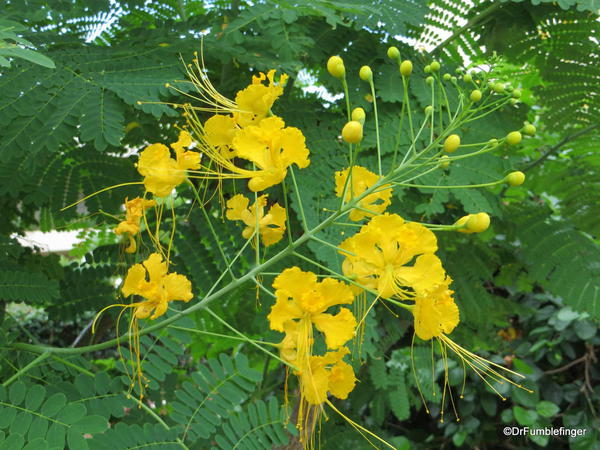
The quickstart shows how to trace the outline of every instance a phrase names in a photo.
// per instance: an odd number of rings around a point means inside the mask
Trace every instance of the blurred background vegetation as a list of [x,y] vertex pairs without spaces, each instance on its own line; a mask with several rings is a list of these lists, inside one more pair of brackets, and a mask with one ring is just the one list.
[[[520,128],[527,119],[537,127],[538,135],[502,153],[454,164],[443,174],[421,179],[422,184],[459,185],[495,181],[514,168],[528,174],[525,187],[451,191],[411,188],[396,192],[392,211],[404,217],[434,223],[451,223],[464,213],[489,212],[493,226],[481,235],[440,235],[441,256],[454,284],[463,322],[452,337],[461,344],[525,374],[533,395],[502,386],[504,402],[472,374],[457,407],[460,421],[439,422],[439,399],[432,396],[431,370],[425,361],[430,347],[415,348],[418,372],[432,415],[425,414],[410,368],[411,319],[378,313],[369,318],[357,389],[341,406],[348,415],[401,448],[600,448],[600,375],[598,359],[600,307],[600,101],[599,2],[595,0],[524,1],[390,0],[207,1],[179,0],[4,0],[0,14],[0,386],[0,448],[195,448],[249,448],[294,447],[297,442],[281,419],[283,367],[240,341],[195,334],[184,328],[231,334],[223,324],[205,312],[197,312],[173,326],[142,338],[146,372],[151,380],[147,397],[142,403],[125,395],[128,385],[115,347],[77,355],[76,347],[114,338],[115,315],[106,314],[95,336],[89,333],[91,319],[101,307],[117,302],[117,284],[130,264],[111,232],[117,221],[101,212],[117,214],[124,197],[140,194],[136,187],[113,190],[63,212],[59,209],[100,188],[135,179],[135,153],[151,142],[174,142],[180,120],[176,111],[162,102],[183,102],[164,83],[184,79],[183,61],[191,60],[203,37],[206,68],[216,87],[229,97],[248,83],[252,72],[274,68],[290,74],[290,81],[274,112],[306,133],[312,166],[298,174],[300,192],[314,208],[307,212],[309,221],[316,221],[333,187],[333,171],[346,165],[337,136],[345,120],[339,85],[323,68],[329,55],[341,54],[351,75],[366,63],[373,68],[380,103],[383,147],[394,139],[402,96],[397,69],[385,56],[388,45],[396,45],[415,65],[410,99],[418,117],[429,102],[422,73],[424,65],[436,58],[448,74],[463,65],[481,66],[496,58],[507,81],[523,90],[523,101],[462,129],[463,142],[480,142]],[[194,211],[176,230],[177,271],[190,276],[199,297],[224,268],[202,214]],[[271,341],[281,338],[266,326],[270,299],[257,300],[253,286],[245,286],[212,306],[212,310],[248,335]],[[80,230],[81,245],[69,252],[57,255],[23,243],[30,230]],[[367,443],[333,412],[319,433],[321,448],[369,448]],[[583,437],[504,437],[503,426],[587,428]],[[224,222],[216,232],[227,253],[235,254],[241,242],[237,226]],[[372,110],[366,87],[354,75],[349,77],[352,105]],[[310,247],[313,258],[337,268],[340,257],[328,248]],[[22,343],[76,348],[62,354],[33,350]],[[460,389],[463,369],[455,362],[450,371],[452,385]],[[366,143],[374,147],[374,123],[367,121]],[[339,230],[331,229],[325,237],[340,241]],[[16,377],[16,372],[34,362],[36,366]],[[270,198],[281,199],[282,193],[274,188]]]

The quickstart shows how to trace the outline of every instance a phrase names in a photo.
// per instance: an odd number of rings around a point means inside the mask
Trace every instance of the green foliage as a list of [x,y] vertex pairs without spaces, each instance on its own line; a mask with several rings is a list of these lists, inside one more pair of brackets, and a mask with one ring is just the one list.
[[[335,171],[349,166],[344,146],[337,139],[346,117],[344,100],[326,100],[298,89],[306,73],[315,85],[335,94],[343,89],[323,68],[328,56],[340,53],[346,64],[351,105],[364,107],[368,115],[358,163],[376,168],[374,108],[365,96],[369,88],[354,76],[362,64],[372,65],[376,87],[384,169],[390,166],[398,142],[402,158],[410,142],[406,121],[397,143],[398,113],[404,97],[397,65],[385,57],[387,41],[415,64],[408,95],[418,124],[432,95],[422,79],[424,65],[435,59],[451,74],[467,53],[476,66],[495,51],[509,62],[499,76],[522,88],[524,102],[457,130],[464,143],[483,142],[520,128],[526,118],[538,127],[539,136],[480,158],[455,160],[447,170],[424,176],[417,183],[446,186],[492,182],[517,169],[528,173],[524,188],[443,189],[396,187],[391,211],[408,219],[448,225],[465,213],[487,211],[492,217],[492,228],[481,236],[439,232],[440,255],[452,281],[462,321],[451,337],[461,345],[527,375],[533,395],[503,385],[497,388],[511,400],[502,403],[475,375],[468,376],[464,399],[454,397],[461,422],[455,423],[447,405],[445,424],[439,424],[444,367],[438,351],[417,341],[412,355],[412,318],[404,311],[388,311],[377,305],[367,319],[361,364],[353,362],[360,382],[348,400],[334,403],[349,417],[403,449],[500,445],[597,448],[598,375],[592,350],[598,346],[599,290],[597,141],[599,109],[597,94],[597,1],[522,2],[390,1],[211,2],[166,0],[149,4],[140,0],[71,2],[34,0],[4,4],[3,16],[24,26],[0,31],[0,43],[9,41],[34,60],[13,59],[0,78],[0,230],[0,371],[7,388],[0,388],[0,448],[233,448],[267,448],[296,444],[292,403],[282,409],[284,373],[280,363],[237,339],[223,323],[200,311],[140,338],[141,366],[149,381],[145,398],[137,402],[135,386],[129,399],[132,366],[123,364],[114,346],[78,356],[76,347],[63,354],[30,353],[44,344],[70,345],[79,337],[98,343],[113,338],[119,307],[105,313],[93,336],[82,332],[101,308],[120,302],[118,285],[133,262],[139,262],[148,248],[133,256],[123,254],[123,247],[101,237],[88,239],[81,251],[59,257],[23,247],[13,236],[38,228],[100,229],[109,234],[121,217],[120,204],[143,191],[140,185],[110,190],[64,212],[60,209],[108,186],[139,179],[130,156],[152,142],[172,143],[182,122],[168,102],[190,101],[164,83],[186,90],[181,59],[190,62],[203,34],[206,71],[220,91],[231,97],[249,82],[251,71],[275,68],[289,73],[291,81],[273,110],[306,134],[312,165],[286,179],[292,239],[302,237],[302,211],[311,227],[321,222],[340,203],[332,197]],[[239,225],[220,221],[219,206],[207,211],[214,229],[197,209],[188,188],[179,190],[175,204],[178,219],[171,251],[172,269],[190,277],[196,301],[255,267],[251,245],[228,274],[225,268],[244,242]],[[251,283],[240,284],[210,307],[246,336],[269,341],[281,340],[281,334],[267,330],[272,275],[265,275],[259,298]],[[588,427],[588,436],[570,439],[515,438],[503,442],[497,433],[499,425]],[[322,448],[364,448],[367,444],[330,410],[319,437]],[[338,271],[343,257],[334,249],[312,240],[301,252]],[[351,227],[334,225],[317,236],[336,245],[354,232]],[[460,392],[463,376],[461,362],[449,359],[448,372],[453,395]],[[45,69],[33,63],[46,61],[22,47],[35,48],[55,61],[55,69]],[[179,309],[156,321],[140,320],[141,329],[171,320]],[[245,182],[223,189],[224,200],[245,189]],[[282,189],[269,189],[270,201],[285,202]],[[216,183],[201,188],[201,196],[218,196]],[[120,348],[126,360],[136,360],[125,339]],[[119,336],[128,332],[129,310],[121,318]],[[403,42],[411,41],[436,53],[424,55]],[[11,301],[23,302],[28,314],[16,315]],[[272,267],[276,273],[290,262],[284,259]],[[283,243],[269,249],[268,257],[285,248]],[[167,231],[159,236],[165,248],[171,237]],[[426,415],[417,382],[431,413]],[[429,143],[427,129],[417,148]],[[299,266],[320,272],[304,260]]]
[[4,446],[15,445],[11,448],[22,448],[26,442],[29,448],[62,448],[67,444],[70,449],[85,449],[89,448],[83,434],[88,433],[92,434],[104,432],[108,427],[108,422],[104,417],[96,415],[88,415],[86,408],[81,402],[68,402],[65,394],[59,392],[49,395],[47,389],[40,385],[32,385],[19,381],[12,384],[8,389],[0,386],[0,429],[8,433],[8,439],[1,442]]

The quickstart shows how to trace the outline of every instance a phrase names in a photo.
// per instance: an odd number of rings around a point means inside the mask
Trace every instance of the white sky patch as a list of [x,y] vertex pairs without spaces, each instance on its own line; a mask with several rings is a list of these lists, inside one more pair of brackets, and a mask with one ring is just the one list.
[[23,246],[32,248],[36,247],[40,248],[42,252],[47,253],[67,252],[83,240],[77,237],[81,232],[81,230],[66,231],[58,231],[54,230],[49,232],[33,231],[26,232],[24,237],[18,236],[14,236]]

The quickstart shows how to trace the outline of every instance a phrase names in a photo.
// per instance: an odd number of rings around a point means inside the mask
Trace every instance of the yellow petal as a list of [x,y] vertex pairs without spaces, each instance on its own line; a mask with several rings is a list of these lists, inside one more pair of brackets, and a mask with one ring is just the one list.
[[294,163],[300,168],[306,168],[310,163],[308,158],[309,152],[305,145],[305,137],[299,129],[294,127],[287,127],[282,131],[281,142],[281,157],[284,162],[286,167]]
[[269,321],[271,330],[284,331],[284,324],[291,320],[301,318],[304,314],[302,310],[294,300],[290,300],[287,292],[279,289],[276,293],[277,299],[275,304],[271,307],[271,311],[267,317]]
[[161,316],[167,311],[168,307],[168,303],[165,299],[155,304],[155,310],[150,319],[153,320]]
[[145,260],[143,264],[147,270],[149,275],[150,282],[157,283],[161,281],[163,277],[167,274],[167,267],[166,263],[162,261],[162,256],[157,253],[153,253]]
[[174,188],[185,180],[185,171],[180,169],[177,162],[170,157],[170,153],[168,148],[161,144],[152,144],[142,151],[138,163],[138,172],[145,177],[144,182],[147,191],[159,197],[163,197],[169,195]]
[[329,378],[329,390],[332,395],[340,399],[346,399],[351,391],[354,389],[356,382],[356,378],[352,367],[348,364],[342,361],[340,361],[331,368]]
[[303,371],[301,375],[301,389],[303,398],[310,404],[315,405],[323,403],[327,398],[327,393],[329,386],[329,372],[323,365],[319,363],[318,357],[311,357],[310,367]]
[[410,287],[418,292],[430,290],[443,283],[446,279],[446,273],[439,258],[433,254],[429,253],[417,257],[414,266],[402,266],[396,269],[395,274],[396,278],[402,285]]
[[305,272],[295,266],[294,267],[286,269],[279,275],[275,279],[272,285],[276,290],[284,290],[292,297],[299,301],[305,292],[315,289],[317,281],[317,276],[311,272]]
[[325,309],[331,306],[342,304],[351,304],[354,300],[354,296],[349,286],[342,282],[331,278],[327,278],[317,284],[316,291],[326,300],[324,305]]
[[127,297],[133,294],[142,295],[147,284],[146,277],[146,271],[141,264],[135,264],[129,269],[121,290],[124,296]]
[[163,284],[164,288],[166,291],[166,301],[179,300],[187,302],[193,297],[191,282],[183,275],[175,273],[171,273],[164,277]]
[[186,150],[183,149],[190,146],[192,142],[192,138],[189,132],[182,129],[179,134],[177,142],[170,144],[177,154],[182,153]]
[[227,209],[226,214],[226,218],[230,220],[243,220],[242,216],[244,211],[248,210],[249,201],[250,200],[241,194],[237,194],[226,202]]
[[221,150],[230,148],[233,144],[233,140],[238,130],[235,119],[230,116],[218,115],[214,115],[206,121],[204,125],[205,137],[209,144]]
[[339,313],[334,316],[330,314],[320,314],[312,316],[311,319],[317,329],[325,335],[326,344],[329,349],[336,349],[344,344],[351,339],[354,335],[357,323],[355,317],[349,309],[345,308],[341,308]]
[[135,307],[135,311],[134,313],[136,318],[141,319],[143,319],[149,317],[153,310],[155,306],[154,306],[153,302],[146,301]]

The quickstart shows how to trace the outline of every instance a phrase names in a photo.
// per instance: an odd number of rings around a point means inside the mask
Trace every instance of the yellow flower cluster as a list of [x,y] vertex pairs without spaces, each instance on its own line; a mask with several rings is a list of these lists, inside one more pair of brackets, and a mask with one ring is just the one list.
[[273,204],[265,216],[265,208],[267,204],[267,195],[259,196],[250,209],[249,206],[249,199],[242,194],[238,194],[227,201],[227,208],[226,215],[227,219],[234,221],[242,221],[246,226],[241,235],[246,239],[250,239],[255,233],[256,228],[258,227],[261,239],[265,246],[273,245],[281,240],[286,229],[286,210],[278,204]]
[[[352,198],[358,197],[378,182],[382,178],[362,166],[353,166],[351,171],[349,168],[335,173],[335,193],[338,198],[344,196],[344,202],[348,202]],[[390,185],[384,185],[376,192],[370,193],[358,201],[357,207],[353,208],[349,214],[349,218],[354,221],[358,221],[384,212],[391,202],[392,189]],[[347,179],[350,172],[350,180]]]
[[[218,178],[248,178],[248,188],[255,192],[264,190],[283,181],[290,166],[295,163],[300,169],[309,166],[309,151],[306,147],[304,136],[298,128],[286,126],[284,121],[280,117],[272,115],[270,111],[274,103],[282,95],[287,76],[282,75],[275,81],[275,70],[270,70],[266,75],[262,73],[253,77],[252,84],[238,92],[234,102],[221,97],[215,98],[219,110],[229,114],[215,114],[202,124],[192,108],[188,106],[187,113],[190,126],[200,137],[203,143],[203,150],[216,165],[229,173],[212,171],[212,175]],[[196,78],[198,89],[210,93],[215,90],[207,79]],[[255,167],[251,170],[240,167],[231,160],[236,157],[249,161]],[[210,169],[206,168],[207,173],[211,173]]]
[[[328,393],[340,399],[345,399],[355,386],[356,380],[352,366],[342,360],[350,351],[344,346],[354,335],[357,323],[353,313],[347,308],[341,307],[336,315],[326,312],[334,306],[353,303],[354,296],[350,288],[345,284],[331,278],[326,278],[319,282],[313,272],[305,272],[296,267],[285,269],[274,281],[276,302],[272,307],[268,318],[271,329],[285,333],[285,337],[279,345],[282,358],[297,368],[296,374],[299,379],[301,398],[298,415],[298,426],[306,444],[311,432],[311,424],[319,413],[319,406],[327,401]],[[322,356],[313,355],[314,329],[322,333],[327,350]]]
[[342,267],[345,276],[355,279],[360,285],[373,290],[382,298],[394,298],[400,300],[414,302],[415,332],[421,339],[428,340],[443,333],[450,333],[459,322],[458,309],[448,288],[452,280],[446,273],[439,258],[434,254],[437,249],[437,240],[434,234],[421,224],[406,221],[398,215],[386,213],[372,218],[360,231],[340,244],[341,252],[345,257]]
[[129,246],[124,250],[128,253],[134,253],[137,247],[135,239],[132,237],[139,233],[140,229],[140,222],[146,210],[156,205],[155,200],[147,200],[137,197],[131,200],[125,199],[126,219],[118,224],[114,231],[117,235],[126,234],[129,238]]

